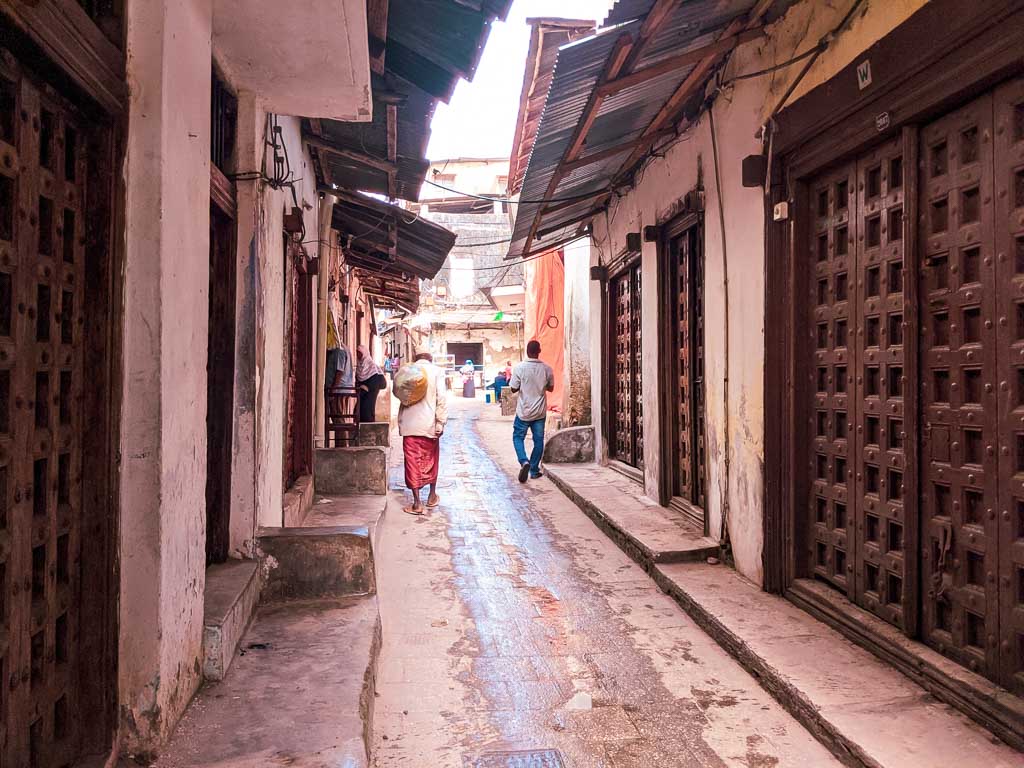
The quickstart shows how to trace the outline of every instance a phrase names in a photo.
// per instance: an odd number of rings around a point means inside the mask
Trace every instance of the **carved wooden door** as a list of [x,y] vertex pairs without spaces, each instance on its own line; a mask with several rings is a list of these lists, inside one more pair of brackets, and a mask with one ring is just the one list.
[[999,463],[995,450],[998,410],[996,386],[996,271],[993,256],[992,96],[988,95],[924,128],[921,138],[921,213],[919,240],[923,261],[922,321],[922,553],[924,579],[923,634],[927,642],[973,670],[993,676],[997,667],[997,584],[986,576],[998,563],[998,525],[994,516],[999,496]]
[[812,439],[808,465],[810,475],[808,571],[830,583],[854,599],[854,581],[851,577],[854,560],[852,527],[855,517],[849,507],[853,498],[851,457],[856,455],[850,430],[855,414],[850,414],[854,389],[851,383],[856,367],[851,341],[855,321],[851,316],[856,310],[855,280],[856,266],[854,247],[856,218],[851,216],[852,192],[855,188],[855,165],[849,164],[818,178],[810,185],[808,258],[813,267],[809,341],[813,344],[813,370],[808,373],[813,383],[813,410],[810,415]]
[[995,223],[997,341],[1000,352],[997,356],[1000,496],[997,513],[999,610],[1000,614],[999,649],[1000,683],[1019,695],[1024,695],[1024,79],[1018,79],[997,90],[994,97]]
[[48,768],[69,765],[76,750],[78,721],[90,702],[77,699],[79,630],[81,510],[81,393],[83,384],[82,301],[85,279],[85,131],[74,110],[48,89],[36,86],[9,56],[0,62],[0,616],[5,628],[0,649],[0,735],[7,766]]
[[609,424],[610,456],[631,466],[643,469],[643,431],[641,349],[641,274],[637,262],[609,281],[610,308],[610,343],[611,383]]
[[1017,693],[1024,692],[1024,368],[1024,80],[1018,79],[925,127],[921,139],[922,166],[920,241],[925,264],[922,271],[923,357],[922,513],[924,529],[921,550],[924,577],[923,632],[925,640],[939,651]]
[[853,596],[857,604],[900,628],[906,628],[906,612],[916,610],[911,603],[904,550],[908,526],[907,509],[916,514],[914,503],[907,503],[906,488],[913,487],[906,459],[906,434],[916,434],[915,414],[907,412],[904,252],[904,160],[901,140],[898,136],[858,158],[855,168],[856,193],[852,201],[853,239],[849,248],[856,258],[849,291],[854,305],[850,340],[854,348],[855,366],[847,374],[846,386],[853,386],[853,398],[848,429],[855,449],[850,468],[855,494],[847,511],[853,514]]
[[[676,438],[672,494],[685,500],[701,511],[705,505],[706,451],[705,442],[705,427],[703,273],[704,267],[702,226],[696,223],[671,240],[669,244],[674,291],[673,324],[675,357],[673,361],[676,386],[673,402]],[[703,526],[704,520],[694,520]]]
[[814,272],[811,282],[811,340],[814,345],[814,370],[809,373],[815,393],[811,429],[814,436],[808,468],[811,474],[809,571],[843,591],[850,600],[899,627],[905,627],[908,598],[904,550],[906,527],[905,490],[908,482],[905,449],[908,426],[905,410],[904,224],[903,215],[904,166],[900,139],[894,139],[813,181],[810,188],[811,225],[807,250]]

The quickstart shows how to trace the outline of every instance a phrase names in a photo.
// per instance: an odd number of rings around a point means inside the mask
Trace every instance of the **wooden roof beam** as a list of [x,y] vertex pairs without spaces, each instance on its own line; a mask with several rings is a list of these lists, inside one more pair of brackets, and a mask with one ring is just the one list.
[[367,23],[369,43],[370,63],[371,70],[378,75],[384,75],[389,0],[367,0]]
[[309,146],[349,160],[367,165],[385,173],[393,170],[397,171],[397,164],[362,152],[339,147],[322,139],[310,136],[305,136],[304,141]]
[[[576,159],[582,150],[586,137],[596,118],[604,99],[595,88],[590,95],[580,120],[577,124],[569,144],[558,166],[553,173],[543,199],[551,198],[564,175],[561,165]],[[616,78],[621,72],[633,44],[632,35],[622,34],[616,40],[609,54],[598,85]],[[528,251],[537,231],[543,211],[543,206],[538,208],[524,244],[524,250]]]
[[396,198],[397,184],[397,105],[389,102],[386,106],[387,161],[392,164],[392,168],[388,171],[388,197],[393,200]]
[[598,211],[597,209],[590,209],[585,213],[571,218],[563,222],[559,222],[537,232],[537,237],[542,238],[550,234],[559,230],[564,229],[572,225],[587,221],[595,216]]
[[[585,155],[568,163],[564,163],[561,167],[566,176],[578,169],[586,166],[615,156],[633,148],[640,143],[647,140],[643,138],[639,138],[631,141],[616,145]],[[669,129],[661,132],[659,139],[675,133],[675,129]]]
[[696,64],[700,63],[705,57],[729,52],[739,45],[764,36],[764,28],[759,26],[751,29],[743,30],[735,34],[717,40],[705,46],[662,60],[642,69],[631,72],[601,86],[599,90],[606,96],[610,96],[664,74]]
[[[587,198],[579,198],[581,199],[564,200],[557,203],[544,206],[543,211],[544,214],[549,214],[587,202]],[[610,192],[606,192],[602,194],[595,193],[595,197],[591,199],[593,203],[598,204],[603,203],[610,196]]]
[[[643,141],[632,151],[620,168],[619,173],[613,183],[620,182],[624,173],[628,173],[647,153],[656,141],[658,135],[675,116],[684,104],[702,85],[724,53],[720,51],[705,55],[694,67],[689,74],[665,103],[642,134]],[[761,20],[773,4],[775,0],[759,0],[746,17],[741,16],[734,19],[719,36],[717,40],[723,40],[738,35],[745,30],[753,29],[760,26]]]
[[683,0],[657,0],[643,21],[637,36],[637,41],[629,55],[623,69],[624,73],[632,72],[637,63],[651,41],[669,16],[678,8]]

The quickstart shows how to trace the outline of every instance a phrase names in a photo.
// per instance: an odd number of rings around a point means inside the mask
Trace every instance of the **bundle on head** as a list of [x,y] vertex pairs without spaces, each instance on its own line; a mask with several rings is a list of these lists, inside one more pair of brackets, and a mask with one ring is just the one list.
[[424,399],[427,392],[427,372],[425,368],[415,363],[411,363],[400,367],[394,377],[393,386],[393,393],[400,401],[403,406],[410,406]]

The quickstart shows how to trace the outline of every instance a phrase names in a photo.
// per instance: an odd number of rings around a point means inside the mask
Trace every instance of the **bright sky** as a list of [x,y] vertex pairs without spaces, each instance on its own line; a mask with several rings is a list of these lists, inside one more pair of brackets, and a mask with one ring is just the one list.
[[613,0],[514,0],[507,22],[495,22],[492,26],[480,64],[472,82],[461,81],[457,86],[451,104],[438,104],[432,124],[432,135],[426,154],[431,161],[457,157],[507,157],[511,150],[531,28],[524,22],[527,18],[551,16],[602,21]]

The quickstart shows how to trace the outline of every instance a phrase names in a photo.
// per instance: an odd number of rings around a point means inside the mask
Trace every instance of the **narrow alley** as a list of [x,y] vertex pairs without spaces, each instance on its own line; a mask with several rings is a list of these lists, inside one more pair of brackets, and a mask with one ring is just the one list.
[[[629,768],[652,766],[823,766],[840,764],[596,527],[545,478],[520,487],[510,440],[511,421],[478,402],[455,399],[442,447],[438,509],[420,519],[401,514],[401,464],[392,468],[392,495],[381,534],[378,584],[383,630],[373,727],[376,766],[447,767],[512,765]],[[507,751],[534,753],[517,764],[495,755]],[[548,750],[560,752],[562,763],[541,756]]]
[[1021,768],[1024,758],[1024,0],[0,0],[0,768],[804,768]]

